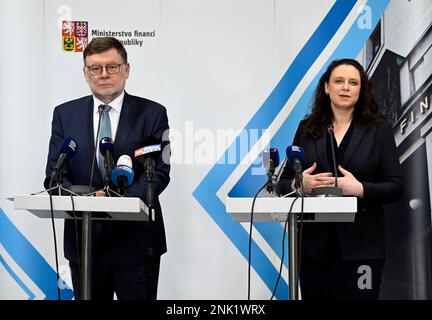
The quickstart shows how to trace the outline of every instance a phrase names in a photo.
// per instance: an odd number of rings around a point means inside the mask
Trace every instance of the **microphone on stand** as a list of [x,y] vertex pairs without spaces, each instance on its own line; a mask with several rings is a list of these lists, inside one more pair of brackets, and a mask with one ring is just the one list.
[[104,157],[104,161],[105,175],[104,177],[105,185],[108,185],[111,178],[112,170],[112,169],[114,165],[113,155],[114,149],[114,144],[113,140],[109,137],[103,137],[100,141],[99,146],[99,150],[103,157]]
[[117,164],[112,171],[111,178],[112,182],[117,185],[119,194],[123,196],[125,195],[125,188],[130,185],[133,181],[134,176],[134,172],[132,168],[132,161],[130,156],[126,155],[123,155],[118,158]]
[[96,153],[97,147],[98,142],[99,144],[99,137],[100,131],[101,117],[103,112],[105,108],[105,105],[99,105],[98,108],[98,113],[99,115],[97,127],[96,134],[95,142],[93,150],[92,163],[90,178],[90,180],[87,193],[93,192],[95,188],[94,189],[93,185],[94,168],[96,161],[96,157],[97,151]]
[[274,189],[274,180],[273,178],[276,167],[278,167],[280,161],[279,152],[277,148],[268,148],[263,151],[263,162],[268,177],[267,186],[267,190],[269,193],[273,193]]
[[144,139],[143,144],[144,146],[134,151],[134,156],[136,161],[143,167],[145,176],[147,181],[146,194],[146,204],[149,208],[150,212],[150,220],[153,221],[152,216],[152,211],[155,207],[154,181],[153,180],[157,164],[159,160],[162,149],[161,143],[153,136],[151,136]]
[[293,145],[286,147],[286,155],[288,162],[288,164],[292,166],[295,174],[295,188],[298,190],[302,188],[302,178],[303,180],[302,171],[302,162],[304,158],[304,152],[302,148],[298,146]]
[[332,157],[333,165],[335,180],[335,187],[338,188],[338,181],[337,168],[335,156],[334,139],[334,128],[333,124],[329,124],[327,128],[328,131],[330,136],[331,146]]
[[265,189],[265,187],[270,194],[273,192],[273,178],[276,167],[279,165],[279,152],[277,148],[268,148],[263,151],[263,164],[266,169],[266,171],[268,178],[266,182],[256,193],[254,197],[252,202],[252,206],[250,216],[249,238],[248,247],[248,300],[250,300],[251,269],[252,243],[253,222],[254,218],[254,210],[255,202],[261,191]]
[[335,186],[333,187],[321,187],[315,188],[311,190],[311,195],[313,196],[336,197],[342,197],[343,193],[342,189],[338,187],[338,181],[336,160],[334,144],[334,128],[332,124],[331,124],[327,126],[327,130],[329,134],[330,138],[330,141],[332,157],[333,167],[335,179]]
[[58,180],[59,177],[61,173],[61,171],[67,159],[72,159],[75,155],[78,149],[78,145],[74,138],[70,137],[66,137],[63,141],[61,147],[60,146],[59,156],[51,174],[50,180]]

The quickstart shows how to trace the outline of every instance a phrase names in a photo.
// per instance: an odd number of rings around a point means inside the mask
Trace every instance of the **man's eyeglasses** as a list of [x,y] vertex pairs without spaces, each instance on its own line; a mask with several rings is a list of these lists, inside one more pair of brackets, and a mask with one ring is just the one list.
[[105,68],[108,74],[115,74],[119,72],[120,70],[120,68],[124,63],[120,64],[110,64],[105,66],[99,65],[93,65],[85,66],[89,72],[90,74],[95,76],[97,75],[101,75],[103,71],[103,68]]

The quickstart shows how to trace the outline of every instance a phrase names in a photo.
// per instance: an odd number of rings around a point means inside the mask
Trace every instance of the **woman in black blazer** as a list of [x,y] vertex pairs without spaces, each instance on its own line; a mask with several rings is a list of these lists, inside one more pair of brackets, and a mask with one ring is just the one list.
[[[303,225],[301,244],[300,285],[303,299],[378,299],[382,272],[385,259],[385,225],[382,205],[399,200],[404,192],[403,180],[391,126],[378,111],[378,107],[372,93],[371,83],[364,69],[357,61],[349,59],[334,60],[321,78],[315,91],[311,113],[299,124],[293,144],[302,147],[305,155],[303,163],[303,193],[308,194],[315,188],[335,186],[335,182],[330,138],[334,142],[338,172],[338,185],[342,190],[344,196],[356,196],[358,200],[358,209],[354,223],[307,223]],[[279,182],[279,191],[285,195],[294,189],[294,171],[286,166]],[[328,125],[333,125],[334,131],[333,138],[327,131]]]

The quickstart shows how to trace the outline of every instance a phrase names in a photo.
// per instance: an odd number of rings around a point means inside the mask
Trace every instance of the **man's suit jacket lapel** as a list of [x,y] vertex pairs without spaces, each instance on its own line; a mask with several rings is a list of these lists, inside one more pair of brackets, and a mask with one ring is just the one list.
[[[84,107],[86,109],[82,111],[84,112],[80,112],[77,114],[85,114],[86,116],[86,121],[85,119],[86,125],[85,124],[84,127],[85,132],[83,132],[83,136],[85,137],[85,141],[89,141],[89,143],[94,143],[95,140],[94,133],[93,116],[94,118],[93,109],[93,97],[89,96],[87,103],[83,105],[83,109]],[[94,144],[91,149],[93,150],[94,148]],[[91,154],[91,157],[93,157],[93,154]]]
[[[125,95],[122,107],[122,109],[117,130],[116,136],[114,141],[116,146],[124,146],[128,145],[127,140],[129,134],[131,130],[136,116],[137,108],[133,103],[131,98],[125,91]],[[124,150],[115,148],[115,152],[118,157],[123,154]]]

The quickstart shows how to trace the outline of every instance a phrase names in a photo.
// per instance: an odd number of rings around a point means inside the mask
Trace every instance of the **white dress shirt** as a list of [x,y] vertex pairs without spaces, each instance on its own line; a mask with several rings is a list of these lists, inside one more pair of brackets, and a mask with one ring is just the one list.
[[[125,93],[124,94],[124,90],[121,95],[112,101],[108,104],[111,108],[109,112],[109,115],[111,127],[111,136],[115,145],[115,138],[117,131],[118,126],[122,107]],[[100,105],[107,105],[93,95],[94,107],[93,119],[94,133],[94,142],[97,146],[97,155],[99,154],[99,142],[102,137],[97,137],[97,131],[99,119],[99,114],[98,109]],[[98,156],[95,158],[98,159]]]

